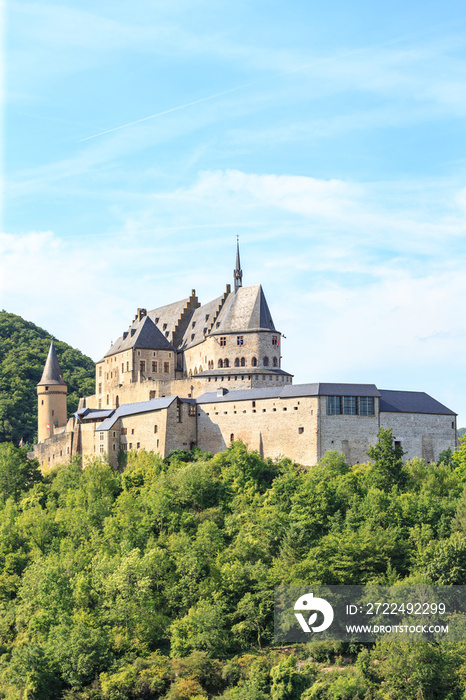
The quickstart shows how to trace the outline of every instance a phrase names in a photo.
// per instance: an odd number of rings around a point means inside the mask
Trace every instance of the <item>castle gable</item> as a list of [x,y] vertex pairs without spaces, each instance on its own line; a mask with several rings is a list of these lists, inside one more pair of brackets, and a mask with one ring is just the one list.
[[263,329],[264,330],[275,331],[275,327],[261,285],[254,285],[246,287],[239,287],[234,294],[230,295],[219,315],[215,330],[214,328],[215,333],[255,330]]
[[142,320],[133,322],[132,326],[117,340],[106,354],[106,357],[134,348],[141,348],[159,350],[174,350],[173,346],[163,335],[153,322],[148,316],[144,316]]

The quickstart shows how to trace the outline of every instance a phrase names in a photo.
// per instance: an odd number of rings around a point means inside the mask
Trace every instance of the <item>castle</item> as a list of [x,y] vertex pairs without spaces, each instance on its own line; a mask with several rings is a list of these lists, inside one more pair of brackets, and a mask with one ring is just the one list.
[[430,461],[437,460],[442,451],[456,446],[456,414],[424,392],[378,390],[375,384],[345,384],[317,383],[294,385],[292,375],[281,368],[281,333],[276,329],[261,285],[243,287],[238,243],[232,289],[229,284],[221,296],[204,305],[200,305],[194,289],[188,298],[150,311],[139,307],[133,321],[96,365],[96,395],[80,399],[78,411],[67,421],[66,402],[67,390],[52,341],[41,380],[38,385],[38,442],[33,452],[44,468],[77,456],[88,457],[106,455],[112,465],[117,466],[120,454],[133,450],[145,449],[166,457],[172,450],[198,447],[214,452],[223,451],[232,441],[240,439],[265,457],[286,456],[303,465],[314,466],[330,449],[342,452],[350,464],[367,461],[366,450],[376,442],[379,427],[392,428],[396,443],[403,447],[406,459],[418,456]]

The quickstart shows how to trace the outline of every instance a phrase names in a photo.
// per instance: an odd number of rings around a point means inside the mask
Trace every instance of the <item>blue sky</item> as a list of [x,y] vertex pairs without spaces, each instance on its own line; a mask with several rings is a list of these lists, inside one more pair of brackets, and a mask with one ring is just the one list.
[[374,382],[382,389],[424,390],[459,413],[459,425],[466,425],[466,322],[462,304],[466,294],[466,10],[461,2],[297,2],[200,0],[196,1],[80,2],[7,2],[4,7],[2,152],[4,195],[0,241],[0,308],[20,314],[98,360],[140,307],[152,308],[187,296],[193,287],[203,302],[221,294],[232,276],[236,235],[240,235],[244,284],[262,283],[277,326],[285,335],[282,365],[300,381]]

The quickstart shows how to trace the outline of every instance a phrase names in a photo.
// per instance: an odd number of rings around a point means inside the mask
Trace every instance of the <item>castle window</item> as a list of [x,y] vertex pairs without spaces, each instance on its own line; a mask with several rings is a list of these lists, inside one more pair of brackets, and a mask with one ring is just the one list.
[[51,413],[52,415],[53,417],[54,415],[54,411],[53,409]]
[[124,442],[121,446],[121,448],[123,451],[127,451],[127,444],[125,443]]
[[196,324],[196,323],[194,320],[192,323],[192,328],[194,328]]
[[105,440],[104,439],[104,432],[100,432],[99,435],[100,442],[101,441]]
[[153,373],[157,373],[157,363],[156,361],[152,361],[152,371]]
[[252,407],[255,408],[256,406],[256,401],[252,401]]
[[234,433],[230,434],[230,442],[233,442],[234,440],[234,434],[232,434]]
[[129,447],[128,445],[130,451],[132,448],[132,443],[129,443]]
[[48,391],[48,386],[47,387],[46,385],[45,390]]
[[224,360],[220,359],[218,361],[218,368],[223,368],[223,361]]
[[237,344],[238,346],[242,346],[244,343],[244,336],[240,335],[242,336],[237,336]]
[[157,439],[157,449],[159,446],[159,439]]
[[167,323],[164,323],[163,326],[163,330],[166,330],[167,326]]
[[343,406],[343,414],[348,415],[357,415],[357,397],[347,396],[342,396]]
[[340,397],[336,396],[327,396],[327,415],[336,415],[341,413],[340,401]]
[[269,359],[267,356],[263,358],[263,363],[264,367],[268,367],[269,363]]
[[129,371],[129,363],[127,360],[126,367],[126,371]]
[[256,367],[257,365],[257,358],[255,357],[253,357],[251,363],[253,367]]
[[394,444],[395,449],[401,447],[401,441],[397,440],[396,441],[395,439]]
[[209,314],[206,314],[205,316],[205,320],[206,322],[209,318]]
[[182,422],[182,409],[181,402],[178,401],[177,404],[177,422],[180,423]]
[[122,427],[120,431],[121,436],[122,435],[126,435],[127,433],[127,429],[126,427]]
[[137,442],[136,444],[136,448],[139,449],[140,449],[140,442]]
[[224,368],[228,368],[229,366],[229,360],[226,358],[225,357],[223,364]]
[[99,366],[99,377],[103,376],[102,375],[102,366]]
[[164,373],[169,373],[170,369],[169,366],[169,362],[164,362]]
[[116,451],[116,445],[114,442],[113,444],[112,448],[113,446],[113,451]]
[[240,361],[239,358],[236,358],[234,362],[234,366],[237,367],[241,366],[240,365]]
[[158,425],[154,425],[154,434],[158,432]]
[[278,360],[275,356],[273,359],[273,366],[276,367],[278,366]]
[[158,324],[159,320],[158,316],[155,320],[155,324]]
[[107,393],[106,402],[108,406],[109,404],[109,396]]
[[220,339],[220,346],[222,347],[226,346],[226,336],[221,336]]
[[374,415],[375,413],[374,397],[359,397],[359,414],[368,416],[370,415]]
[[98,404],[98,408],[101,409],[102,407],[102,401],[103,400],[99,399]]
[[146,361],[142,360],[140,362],[140,372],[145,372],[145,362]]
[[194,405],[189,405],[188,414],[190,417],[196,416],[196,406]]
[[140,350],[138,350],[137,353],[138,356],[142,355],[141,354]]
[[240,363],[241,367],[245,367],[246,365],[246,361],[244,357],[242,357],[240,361]]
[[167,337],[168,339],[169,333],[167,330],[165,333],[165,337]]
[[191,333],[191,341],[194,340],[195,336],[194,332],[192,335]]
[[104,445],[102,444],[100,444],[99,451],[101,453],[105,452],[104,451]]
[[301,434],[304,432],[304,427],[299,427],[298,429],[298,433]]
[[220,322],[217,322],[216,324],[216,328],[219,328],[220,324]]
[[134,428],[131,429],[131,434],[134,435]]
[[44,403],[43,399],[42,401],[41,399],[41,405],[45,404]]
[[278,336],[272,336],[272,345],[274,346],[278,346],[279,344],[279,340]]

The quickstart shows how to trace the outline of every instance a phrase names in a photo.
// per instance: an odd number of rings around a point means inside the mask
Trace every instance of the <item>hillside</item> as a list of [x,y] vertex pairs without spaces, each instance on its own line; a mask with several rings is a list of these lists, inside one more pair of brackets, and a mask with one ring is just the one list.
[[[41,377],[51,340],[50,333],[16,315],[1,310],[0,315],[0,442],[12,441],[16,444],[22,439],[28,443],[34,442],[37,430],[37,404],[36,385]],[[68,386],[68,416],[77,409],[79,397],[92,394],[95,390],[94,373],[94,361],[65,343],[54,339],[60,365],[64,379]]]
[[128,453],[127,469],[118,474],[105,461],[91,460],[83,470],[77,462],[60,466],[47,476],[41,475],[36,462],[11,444],[0,444],[0,699],[18,700],[18,678],[23,678],[24,698],[43,700],[387,700],[463,700],[466,696],[466,644],[443,637],[407,641],[398,635],[382,636],[376,644],[311,640],[306,644],[277,647],[274,638],[274,585],[404,584],[462,585],[466,584],[466,509],[464,455],[444,455],[444,462],[427,464],[418,458],[402,465],[390,431],[381,431],[379,444],[371,452],[372,463],[350,467],[338,453],[328,453],[317,467],[306,471],[287,460],[263,460],[239,441],[214,456],[195,448],[189,453],[178,451],[165,460],[142,450]]

